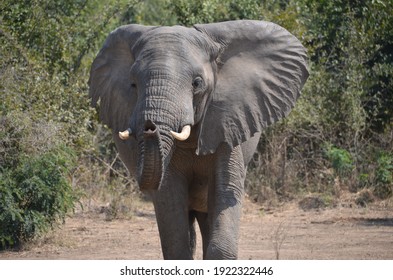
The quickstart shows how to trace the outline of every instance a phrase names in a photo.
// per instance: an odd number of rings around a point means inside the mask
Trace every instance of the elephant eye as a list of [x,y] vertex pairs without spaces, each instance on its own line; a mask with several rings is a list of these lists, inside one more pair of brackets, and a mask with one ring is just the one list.
[[192,85],[195,91],[196,90],[197,90],[203,87],[203,80],[202,78],[198,76],[199,77],[197,77],[193,80]]
[[136,82],[132,81],[131,84],[130,82],[131,88],[136,89],[137,87]]

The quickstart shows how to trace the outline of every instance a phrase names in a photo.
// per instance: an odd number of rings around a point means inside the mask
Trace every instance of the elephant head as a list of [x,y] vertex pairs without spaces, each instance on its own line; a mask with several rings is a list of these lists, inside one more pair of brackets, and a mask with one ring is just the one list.
[[135,174],[141,189],[156,189],[160,186],[174,150],[177,146],[182,145],[193,148],[198,156],[214,153],[220,145],[237,146],[276,121],[286,116],[294,105],[308,76],[305,50],[299,41],[286,30],[276,24],[260,21],[231,21],[211,24],[201,24],[188,28],[179,26],[169,27],[151,27],[132,24],[120,27],[110,34],[92,65],[89,83],[93,106],[100,100],[100,119],[114,131],[114,139],[121,156],[131,173]]

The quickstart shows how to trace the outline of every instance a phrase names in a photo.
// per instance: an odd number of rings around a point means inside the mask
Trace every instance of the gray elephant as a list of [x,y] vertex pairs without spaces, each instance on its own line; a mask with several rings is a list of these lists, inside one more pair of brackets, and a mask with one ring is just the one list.
[[308,76],[306,51],[299,41],[284,28],[269,22],[244,20],[207,24],[199,24],[189,28],[179,26],[167,27],[152,27],[131,24],[118,28],[109,35],[92,65],[89,82],[93,107],[99,102],[100,119],[112,129],[114,141],[121,157],[130,172],[136,179],[141,190],[151,195],[154,204],[164,259],[193,259],[197,240],[193,223],[197,221],[201,231],[204,259],[236,259],[238,252],[239,225],[247,164],[253,156],[262,130],[287,115],[293,107]]

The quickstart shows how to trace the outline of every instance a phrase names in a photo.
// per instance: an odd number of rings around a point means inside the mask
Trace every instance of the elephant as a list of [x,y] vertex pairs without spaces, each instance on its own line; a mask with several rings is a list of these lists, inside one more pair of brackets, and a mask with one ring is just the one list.
[[132,24],[119,27],[109,34],[92,64],[88,84],[92,106],[98,107],[100,120],[112,130],[113,139],[120,156],[130,173],[136,180],[141,191],[150,196],[154,206],[163,255],[164,259],[191,259],[195,258],[196,238],[195,224],[198,223],[202,239],[203,259],[238,259],[239,226],[247,165],[255,152],[262,131],[275,122],[287,116],[295,104],[308,77],[307,55],[305,49],[297,38],[284,28],[271,22],[248,20],[237,20],[205,24],[197,24],[191,27],[177,26],[148,26]]

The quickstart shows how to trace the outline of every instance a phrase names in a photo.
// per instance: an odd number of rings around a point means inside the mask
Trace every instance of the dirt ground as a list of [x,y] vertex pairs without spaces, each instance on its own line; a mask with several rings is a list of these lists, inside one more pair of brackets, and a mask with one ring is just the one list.
[[[267,209],[249,202],[244,203],[239,250],[239,259],[388,259],[393,260],[393,209],[377,206],[362,208],[345,205],[338,206],[334,208],[303,210],[295,203],[284,204],[283,206]],[[10,251],[0,252],[0,259],[162,259],[159,239],[153,210],[151,204],[146,204],[141,210],[130,218],[108,220],[105,211],[95,211],[79,212],[68,218],[62,227],[21,251]],[[201,258],[200,236],[198,236],[198,247],[196,255],[197,260]]]

